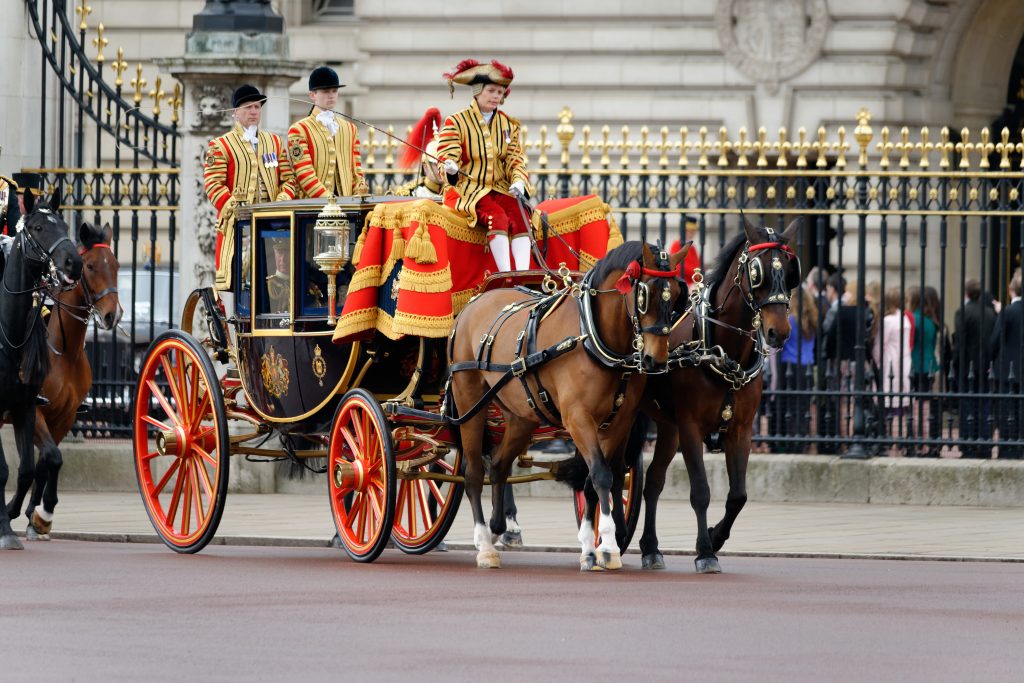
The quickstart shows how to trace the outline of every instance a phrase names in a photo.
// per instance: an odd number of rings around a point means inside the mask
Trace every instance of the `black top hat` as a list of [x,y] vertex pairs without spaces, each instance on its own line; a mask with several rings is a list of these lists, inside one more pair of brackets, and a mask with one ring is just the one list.
[[256,87],[248,84],[244,84],[234,91],[232,98],[232,104],[233,108],[237,108],[245,104],[252,102],[258,102],[262,103],[266,101],[266,96],[261,93]]
[[337,72],[326,66],[321,66],[313,70],[310,75],[308,83],[310,91],[344,87],[340,82]]
[[30,191],[35,195],[41,195],[42,191],[42,176],[37,173],[13,173],[12,178],[20,191]]

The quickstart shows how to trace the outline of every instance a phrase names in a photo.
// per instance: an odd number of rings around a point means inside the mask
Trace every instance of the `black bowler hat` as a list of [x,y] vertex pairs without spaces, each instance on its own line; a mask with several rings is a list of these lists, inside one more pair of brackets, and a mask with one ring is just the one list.
[[36,196],[42,195],[42,175],[35,173],[13,173],[12,179],[18,187],[19,192],[29,191]]
[[266,101],[266,96],[261,93],[257,88],[249,84],[245,84],[236,89],[232,96],[232,105],[234,109],[251,102],[258,102],[262,103]]
[[321,89],[328,89],[344,87],[340,82],[337,72],[329,67],[325,66],[321,66],[313,70],[310,75],[308,83],[310,92]]

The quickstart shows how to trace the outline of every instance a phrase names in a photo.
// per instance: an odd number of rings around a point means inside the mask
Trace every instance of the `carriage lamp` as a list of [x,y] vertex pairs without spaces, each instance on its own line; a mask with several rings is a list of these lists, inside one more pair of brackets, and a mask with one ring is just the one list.
[[337,322],[336,311],[336,274],[349,263],[349,222],[342,210],[331,196],[327,203],[318,215],[314,228],[315,238],[314,246],[316,254],[313,258],[320,270],[327,275],[328,285],[328,324],[333,325]]

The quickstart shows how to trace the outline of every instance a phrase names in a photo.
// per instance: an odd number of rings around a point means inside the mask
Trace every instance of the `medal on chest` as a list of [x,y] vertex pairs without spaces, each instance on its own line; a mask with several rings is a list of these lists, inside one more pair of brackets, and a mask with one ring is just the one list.
[[266,168],[276,168],[279,164],[276,152],[269,152],[263,154],[263,163]]

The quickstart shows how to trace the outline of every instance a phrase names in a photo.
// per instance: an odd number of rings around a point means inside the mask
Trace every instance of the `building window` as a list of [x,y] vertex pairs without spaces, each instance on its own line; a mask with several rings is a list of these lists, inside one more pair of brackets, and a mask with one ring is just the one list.
[[342,18],[349,18],[354,16],[354,0],[312,0],[314,20],[332,20]]

